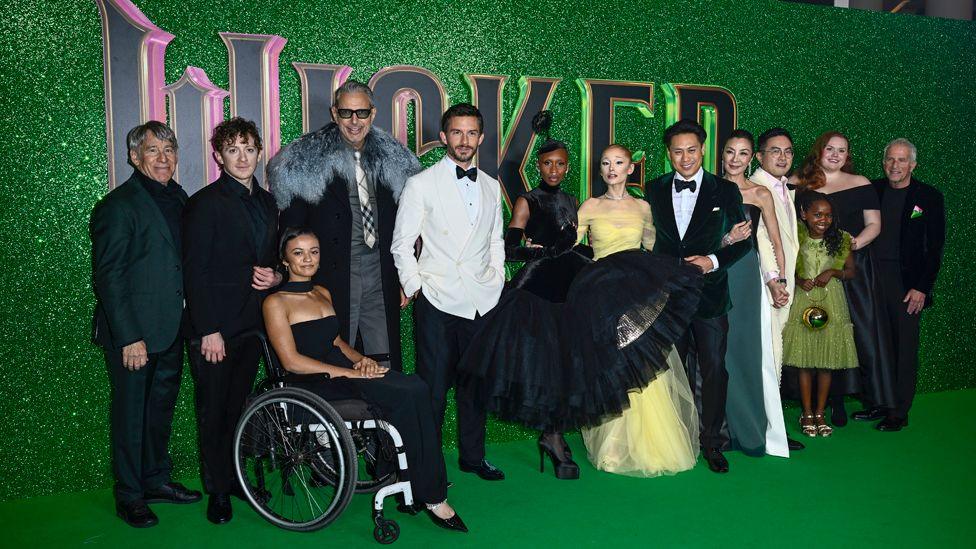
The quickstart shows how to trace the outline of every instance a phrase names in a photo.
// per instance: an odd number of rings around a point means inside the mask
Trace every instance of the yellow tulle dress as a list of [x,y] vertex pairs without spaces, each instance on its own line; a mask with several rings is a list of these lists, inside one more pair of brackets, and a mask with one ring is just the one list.
[[[670,475],[693,468],[699,452],[699,420],[688,380],[679,357],[673,347],[668,357],[669,369],[660,374],[641,391],[634,391],[629,394],[630,407],[621,415],[593,428],[581,429],[589,460],[598,469],[618,474],[646,477]],[[621,206],[595,203],[581,208],[579,215],[579,236],[588,235],[596,260],[617,252],[642,247],[652,249],[654,239],[654,229],[649,208],[625,208]],[[610,199],[590,199],[605,201]]]

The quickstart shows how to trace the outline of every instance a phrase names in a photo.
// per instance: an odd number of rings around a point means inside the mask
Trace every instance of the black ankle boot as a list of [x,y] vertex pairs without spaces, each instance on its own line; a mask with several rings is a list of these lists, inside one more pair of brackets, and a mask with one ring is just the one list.
[[[560,440],[559,447],[555,447],[547,434],[543,434],[538,440],[538,444],[540,455],[540,472],[544,472],[545,457],[548,456],[552,463],[554,469],[554,473],[557,479],[579,479],[579,467],[572,459],[567,451],[568,447],[564,440]],[[563,439],[560,435],[558,438]]]

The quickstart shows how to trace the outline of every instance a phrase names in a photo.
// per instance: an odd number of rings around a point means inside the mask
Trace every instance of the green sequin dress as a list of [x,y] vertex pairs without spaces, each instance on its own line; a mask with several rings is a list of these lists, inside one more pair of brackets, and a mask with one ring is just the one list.
[[[789,318],[783,330],[784,365],[800,368],[837,370],[855,368],[859,365],[853,335],[853,328],[842,283],[838,278],[831,278],[824,288],[815,288],[807,293],[797,284]],[[798,278],[812,279],[828,268],[843,269],[846,258],[850,253],[851,235],[843,231],[843,242],[840,253],[836,256],[829,256],[822,240],[810,238],[806,227],[801,221],[798,225],[799,245],[796,273]],[[808,327],[803,321],[804,310],[811,306],[817,306],[828,312],[829,320],[826,326],[818,330]]]

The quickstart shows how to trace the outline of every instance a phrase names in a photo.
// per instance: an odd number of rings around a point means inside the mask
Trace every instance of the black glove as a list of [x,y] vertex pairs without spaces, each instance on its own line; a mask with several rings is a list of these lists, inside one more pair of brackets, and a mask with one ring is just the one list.
[[537,247],[526,247],[521,245],[524,235],[524,229],[511,227],[506,230],[505,239],[505,247],[506,261],[523,261],[523,262],[545,257],[545,248]]

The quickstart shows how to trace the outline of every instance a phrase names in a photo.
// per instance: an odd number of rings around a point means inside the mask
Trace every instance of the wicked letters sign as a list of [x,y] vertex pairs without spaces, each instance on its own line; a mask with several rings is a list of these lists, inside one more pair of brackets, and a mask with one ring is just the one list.
[[[151,119],[168,122],[178,136],[181,149],[177,178],[190,193],[218,177],[218,167],[211,156],[208,141],[212,129],[224,119],[225,101],[229,101],[229,113],[256,121],[266,148],[259,170],[280,149],[279,60],[288,40],[281,36],[219,32],[228,54],[229,90],[216,87],[203,70],[190,65],[176,82],[165,84],[165,51],[175,35],[156,26],[129,0],[95,0],[99,7],[103,33],[103,51],[109,188],[125,180],[128,174],[125,134],[133,127]],[[507,203],[531,188],[524,169],[529,162],[535,137],[531,127],[531,116],[548,106],[562,79],[524,76],[518,78],[519,96],[514,111],[503,125],[502,93],[510,75],[465,74],[473,102],[485,116],[485,140],[479,152],[478,166],[501,182]],[[451,102],[438,76],[420,66],[399,65],[382,68],[367,82],[374,91],[377,112],[375,124],[393,134],[420,156],[439,146],[439,118]],[[618,108],[636,109],[645,119],[654,117],[654,83],[576,78],[581,98],[581,166],[580,198],[598,195],[605,191],[594,157],[615,139],[614,114]],[[736,126],[737,112],[734,95],[718,85],[661,84],[666,103],[663,127],[681,118],[697,118],[709,133],[704,167],[714,172],[720,144]],[[313,130],[329,122],[333,91],[349,77],[353,67],[344,65],[292,62],[300,80],[303,131]],[[630,180],[635,186],[644,184],[644,151],[635,151],[641,162]],[[408,144],[408,107],[413,103],[414,140]]]

